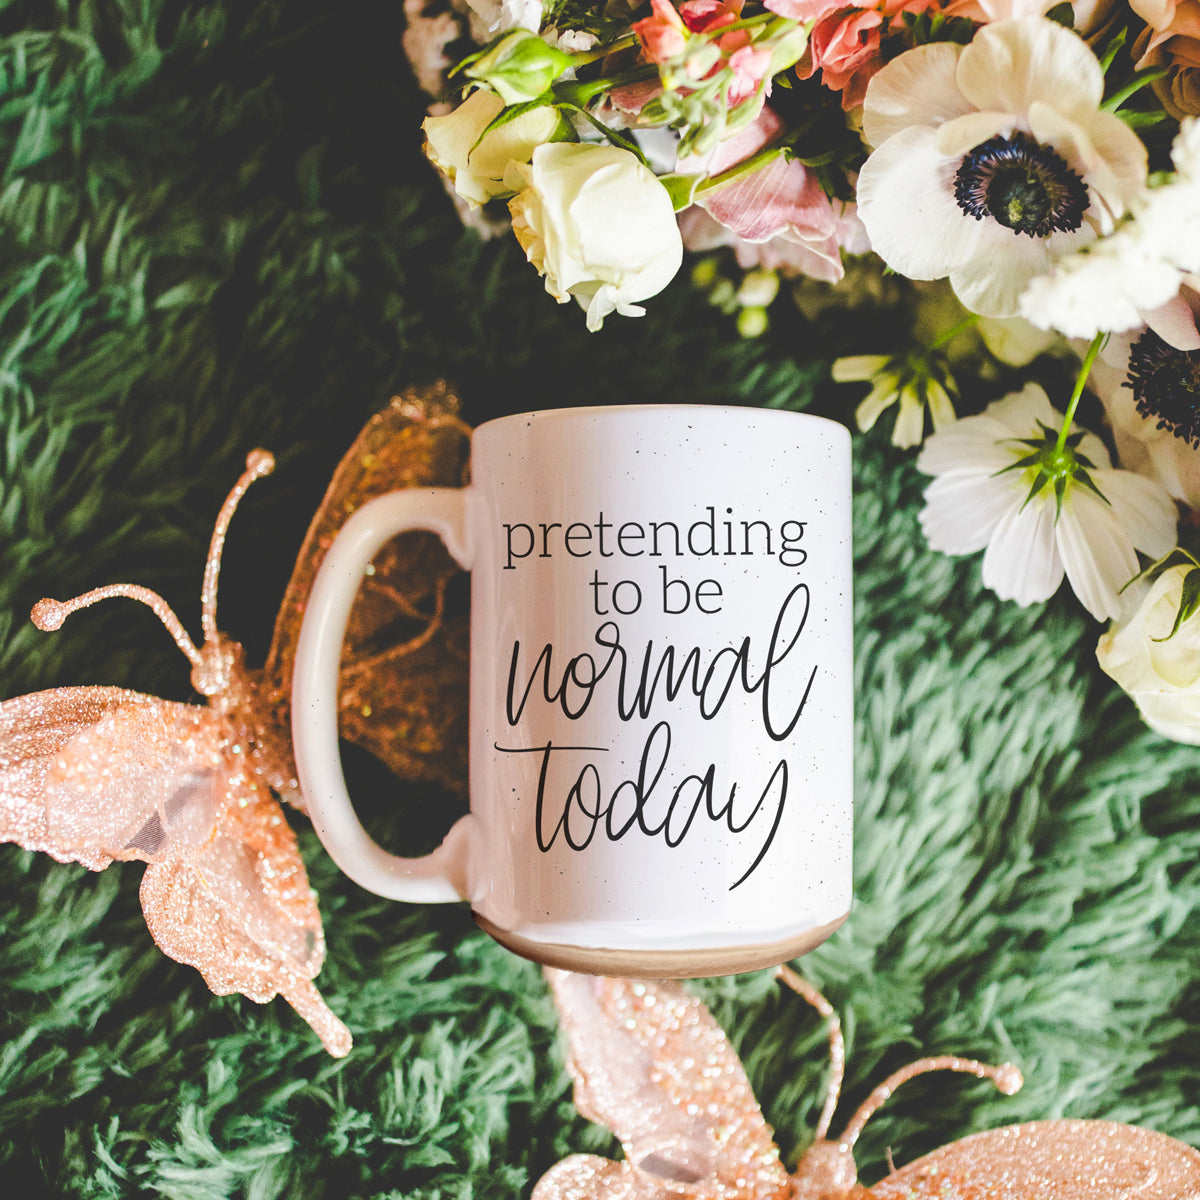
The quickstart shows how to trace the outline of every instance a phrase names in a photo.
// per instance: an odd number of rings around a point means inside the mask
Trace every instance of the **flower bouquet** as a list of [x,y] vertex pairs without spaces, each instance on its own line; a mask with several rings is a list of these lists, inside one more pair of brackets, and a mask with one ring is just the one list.
[[[742,335],[761,333],[782,282],[810,304],[817,288],[852,305],[854,294],[900,281],[918,313],[902,347],[834,360],[832,379],[869,387],[854,413],[863,430],[894,409],[893,442],[919,449],[917,468],[931,476],[920,521],[930,545],[949,554],[982,553],[983,583],[1021,606],[1050,598],[1065,578],[1091,616],[1112,623],[1096,649],[1103,668],[1132,695],[1149,724],[1168,737],[1200,744],[1200,560],[1195,543],[1200,499],[1200,81],[1199,0],[883,0],[862,6],[837,0],[546,0],[469,0],[469,9],[438,8],[460,0],[407,0],[406,50],[426,90],[441,97],[424,124],[425,147],[469,221],[511,230],[555,300],[580,304],[593,331],[611,316],[632,317],[680,271],[686,249],[699,255],[692,276],[737,317]],[[737,264],[735,281],[713,266],[718,248]]]

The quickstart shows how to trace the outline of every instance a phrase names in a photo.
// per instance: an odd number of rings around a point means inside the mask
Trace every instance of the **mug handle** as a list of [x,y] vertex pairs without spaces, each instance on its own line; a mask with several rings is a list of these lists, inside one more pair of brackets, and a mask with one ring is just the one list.
[[301,792],[318,836],[338,867],[356,883],[383,897],[416,903],[450,902],[465,899],[469,816],[458,819],[439,848],[426,856],[407,858],[386,852],[362,829],[345,786],[338,741],[338,690],[342,646],[351,609],[370,560],[385,543],[400,532],[421,529],[438,534],[455,560],[467,570],[471,559],[467,512],[467,488],[411,488],[376,497],[353,514],[335,537],[319,568],[305,609],[295,655],[292,691],[292,725],[295,759]]

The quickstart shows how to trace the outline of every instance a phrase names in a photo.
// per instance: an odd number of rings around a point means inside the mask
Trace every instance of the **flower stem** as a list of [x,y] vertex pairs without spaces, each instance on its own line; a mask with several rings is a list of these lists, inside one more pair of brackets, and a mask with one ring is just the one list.
[[1095,335],[1084,358],[1071,396],[1066,411],[1061,429],[1055,447],[1054,454],[1059,456],[1065,448],[1071,423],[1094,362],[1108,335],[1103,330]]
[[637,45],[638,41],[637,35],[631,33],[620,38],[613,42],[606,45],[601,45],[589,51],[582,51],[571,55],[572,66],[578,68]]
[[930,349],[937,349],[951,341],[959,334],[977,325],[980,319],[979,314],[971,313],[960,322],[938,336],[930,345]]
[[556,84],[551,89],[556,101],[569,103],[582,108],[596,96],[611,89],[649,80],[658,77],[658,67],[652,63],[637,66],[613,76],[609,76],[585,82],[569,81]]
[[[757,28],[781,20],[774,12],[766,12],[753,17],[737,20],[728,24],[715,27],[710,31],[716,38],[730,32]],[[800,23],[784,18],[784,22],[789,25],[794,25]]]
[[708,178],[698,185],[694,192],[696,196],[706,194],[734,182],[741,177],[754,171],[783,154],[784,148],[780,145],[774,145],[766,148],[719,174]]

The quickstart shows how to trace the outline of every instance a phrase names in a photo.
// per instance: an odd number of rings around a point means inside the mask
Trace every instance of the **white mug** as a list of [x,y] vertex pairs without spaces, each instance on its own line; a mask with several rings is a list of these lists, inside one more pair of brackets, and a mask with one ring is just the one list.
[[[631,405],[539,411],[491,420],[473,431],[469,487],[401,490],[373,500],[346,521],[319,568],[299,637],[293,687],[293,735],[300,783],[318,835],[343,872],[377,894],[414,903],[468,899],[479,926],[514,952],[552,966],[598,974],[673,977],[736,973],[785,962],[821,944],[846,917],[851,901],[852,765],[852,664],[850,438],[844,426],[815,416],[775,410],[710,406]],[[387,853],[364,833],[348,797],[339,759],[336,694],[342,641],[353,598],[372,557],[388,539],[409,528],[435,531],[471,577],[469,814],[455,823],[438,851],[412,860]]]

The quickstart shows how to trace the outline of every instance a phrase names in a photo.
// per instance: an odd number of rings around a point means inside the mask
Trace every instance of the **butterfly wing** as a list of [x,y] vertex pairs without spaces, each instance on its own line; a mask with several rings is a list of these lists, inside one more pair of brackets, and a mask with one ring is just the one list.
[[278,802],[261,786],[248,779],[233,777],[234,800],[215,836],[194,854],[149,866],[141,884],[141,902],[154,941],[172,958],[196,967],[215,994],[240,993],[261,1004],[281,994],[313,1028],[332,1055],[343,1057],[351,1047],[350,1033],[327,1006],[312,982],[322,966],[325,948],[320,917],[292,831]]
[[[351,612],[344,645],[339,702],[341,735],[372,753],[401,778],[433,781],[458,795],[466,792],[467,615],[445,613],[443,603],[447,584],[461,570],[432,533],[413,531],[391,540],[375,558]],[[366,425],[338,467],[304,541],[276,623],[271,649],[258,685],[259,745],[290,747],[290,692],[295,650],[306,601],[325,552],[346,518],[369,499],[387,492],[414,486],[463,486],[466,477],[470,431],[457,414],[458,402],[441,383],[396,397]],[[271,784],[298,804],[290,758],[269,776]]]
[[1085,1120],[1051,1120],[1022,1124],[976,1134],[943,1147],[894,1172],[868,1190],[871,1197],[880,1200],[1024,1200],[1034,1197],[1055,1200],[1188,1200],[1200,1199],[1200,1152],[1161,1133],[1113,1122]]
[[219,721],[206,709],[159,700],[117,687],[58,688],[15,698],[0,705],[0,838],[99,871],[115,859],[155,860],[183,852],[210,837],[225,802],[215,782],[221,765]]
[[[575,1084],[575,1100],[580,1113],[609,1127],[622,1142],[628,1162],[618,1166],[651,1189],[646,1196],[683,1193],[697,1197],[747,1196],[762,1200],[788,1195],[790,1183],[738,1056],[704,1005],[677,984],[579,975],[547,969],[546,973],[568,1040],[567,1066]],[[603,1178],[629,1186],[623,1176],[610,1169]],[[626,1192],[595,1191],[594,1196],[622,1195]]]
[[59,688],[16,698],[0,705],[0,838],[99,871],[115,860],[138,859],[149,863],[140,894],[151,935],[169,956],[199,967],[215,992],[240,991],[263,1002],[278,992],[291,1001],[335,1054],[349,1050],[349,1034],[324,1004],[312,983],[325,954],[320,922],[294,839],[277,802],[262,788],[247,780],[242,756],[232,753],[229,723],[210,709],[168,702],[116,687]]
[[679,1188],[665,1185],[632,1168],[628,1162],[617,1162],[590,1155],[573,1155],[558,1163],[539,1180],[532,1193],[531,1200],[680,1200],[681,1195],[695,1195],[691,1188],[681,1194]]

